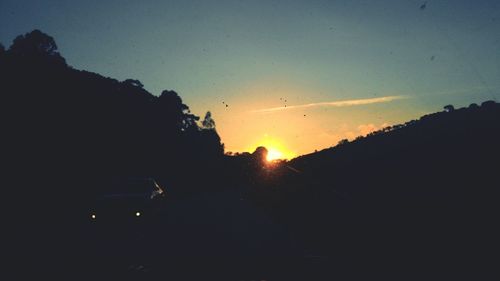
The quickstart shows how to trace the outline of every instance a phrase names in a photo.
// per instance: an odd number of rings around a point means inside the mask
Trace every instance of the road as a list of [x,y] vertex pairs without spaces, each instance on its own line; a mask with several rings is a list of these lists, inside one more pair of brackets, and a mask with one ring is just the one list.
[[86,246],[84,250],[88,263],[87,269],[95,274],[106,272],[112,276],[120,275],[141,274],[160,276],[168,272],[175,272],[189,279],[190,274],[204,274],[200,267],[218,276],[222,273],[232,277],[241,277],[241,272],[246,272],[250,275],[267,272],[272,268],[276,270],[277,263],[284,260],[298,260],[303,257],[303,253],[290,232],[282,226],[276,223],[248,201],[241,197],[241,191],[237,189],[197,195],[189,198],[167,200],[155,218],[147,224],[131,225],[104,230],[91,225],[82,231]]

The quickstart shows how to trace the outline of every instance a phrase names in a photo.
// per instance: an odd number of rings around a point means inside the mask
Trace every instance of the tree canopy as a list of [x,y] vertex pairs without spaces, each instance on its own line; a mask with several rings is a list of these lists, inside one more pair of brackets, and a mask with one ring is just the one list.
[[149,93],[139,80],[127,79],[121,82],[92,72],[78,70],[66,65],[52,37],[38,30],[14,38],[12,45],[0,57],[0,66],[2,103],[9,108],[6,112],[13,131],[9,136],[15,144],[23,144],[26,148],[16,156],[34,165],[40,174],[52,171],[80,178],[85,178],[125,174],[148,175],[163,179],[178,189],[191,186],[210,188],[207,184],[201,185],[193,173],[206,174],[205,180],[216,177],[218,164],[223,156],[223,148],[210,113],[204,124],[210,126],[198,125],[199,117],[193,114],[175,90],[165,90],[158,96]]
[[39,30],[32,30],[34,31],[16,37],[13,42],[9,49],[9,53],[16,55],[28,58],[28,59],[41,58],[49,59],[54,62],[65,63],[65,61],[58,51],[57,45],[54,39],[50,36],[44,33]]

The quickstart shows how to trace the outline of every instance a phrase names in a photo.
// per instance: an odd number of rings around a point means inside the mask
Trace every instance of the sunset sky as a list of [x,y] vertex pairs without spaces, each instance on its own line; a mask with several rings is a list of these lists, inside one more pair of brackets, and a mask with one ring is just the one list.
[[151,93],[158,95],[165,89],[175,90],[194,113],[203,117],[207,110],[212,111],[220,135],[228,151],[252,151],[261,144],[276,149],[288,158],[333,146],[342,138],[352,138],[389,125],[407,121],[428,113],[441,110],[444,105],[452,104],[458,107],[500,98],[500,0],[437,0],[433,1],[391,0],[259,1],[189,1],[54,1],[0,0],[0,42],[7,48],[16,36],[37,28],[54,37],[62,54],[73,68],[88,70],[121,80],[129,78],[139,79]]

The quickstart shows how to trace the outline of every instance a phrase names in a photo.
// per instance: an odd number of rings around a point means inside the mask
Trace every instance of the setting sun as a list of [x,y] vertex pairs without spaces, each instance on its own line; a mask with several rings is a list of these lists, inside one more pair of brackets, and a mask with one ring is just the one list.
[[246,151],[254,151],[256,147],[262,146],[266,148],[268,152],[267,155],[266,160],[270,162],[280,159],[287,160],[292,159],[296,154],[287,149],[283,143],[279,141],[275,138],[265,134],[263,139],[259,141],[251,148]]
[[268,150],[268,152],[266,160],[270,162],[274,160],[281,159],[283,158],[283,154],[278,150],[273,148],[267,148]]

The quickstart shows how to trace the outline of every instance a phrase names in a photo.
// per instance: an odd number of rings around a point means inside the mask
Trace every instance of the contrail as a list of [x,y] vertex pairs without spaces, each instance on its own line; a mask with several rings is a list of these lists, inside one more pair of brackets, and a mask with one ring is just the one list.
[[390,102],[396,100],[407,98],[406,96],[386,96],[382,97],[363,99],[358,99],[338,101],[328,102],[311,103],[307,104],[286,106],[280,107],[268,108],[250,111],[252,113],[262,113],[280,111],[301,108],[305,108],[321,106],[328,106],[339,107],[354,106],[371,104],[378,103]]

